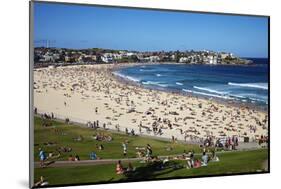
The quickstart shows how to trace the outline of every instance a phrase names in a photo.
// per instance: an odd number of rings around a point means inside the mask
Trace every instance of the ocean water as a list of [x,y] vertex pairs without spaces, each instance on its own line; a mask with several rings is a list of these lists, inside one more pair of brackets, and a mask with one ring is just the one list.
[[123,68],[114,72],[115,75],[140,84],[147,88],[153,89],[168,90],[210,98],[216,98],[260,105],[263,106],[267,106],[268,102],[268,59],[251,59],[254,64],[242,66],[222,65],[197,65],[175,64],[147,65],[140,65],[131,67]]

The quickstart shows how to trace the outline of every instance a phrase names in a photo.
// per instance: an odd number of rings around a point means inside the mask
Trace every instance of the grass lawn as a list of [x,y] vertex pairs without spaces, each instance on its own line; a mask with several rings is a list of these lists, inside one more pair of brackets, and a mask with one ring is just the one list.
[[[163,169],[159,169],[159,163],[155,163],[143,164],[138,162],[134,162],[133,165],[137,169],[129,175],[115,175],[115,164],[71,167],[49,168],[35,168],[35,180],[38,181],[41,175],[48,181],[50,185],[79,184],[84,183],[93,183],[120,182],[143,180],[148,180],[168,178],[174,178],[195,176],[218,175],[222,174],[245,173],[264,172],[264,163],[268,157],[268,153],[266,149],[261,150],[240,152],[229,152],[217,155],[221,160],[218,162],[210,162],[207,167],[202,167],[195,169],[187,169],[184,167],[187,162],[176,160],[168,162],[168,166]],[[122,166],[127,167],[126,162]]]
[[[123,157],[123,153],[122,142],[128,139],[128,152],[127,157],[136,157],[136,147],[144,147],[149,143],[152,147],[153,151],[153,155],[167,155],[183,153],[184,150],[188,151],[192,149],[196,152],[202,152],[198,145],[184,144],[177,143],[172,143],[168,141],[159,140],[147,137],[131,136],[119,133],[113,133],[108,131],[102,130],[96,130],[89,128],[85,128],[73,125],[68,125],[64,123],[56,121],[49,121],[53,126],[43,127],[42,124],[42,119],[38,117],[35,117],[34,146],[34,155],[35,161],[39,161],[39,148],[42,148],[47,154],[51,152],[57,154],[59,153],[55,150],[60,147],[71,147],[73,151],[69,152],[63,152],[58,160],[66,160],[71,155],[79,155],[81,160],[85,160],[89,159],[89,154],[93,151],[97,153],[97,156],[103,159],[110,158],[110,159],[121,158]],[[114,139],[109,142],[101,142],[93,139],[93,135],[96,135],[97,132],[102,133],[109,135]],[[104,150],[99,151],[96,147],[96,144],[101,144],[104,146]],[[73,139],[80,136],[84,137],[82,141],[76,141]],[[44,144],[49,142],[56,143],[55,145],[51,146]],[[172,148],[172,150],[167,150],[168,146]]]
[[[211,162],[208,166],[195,169],[185,169],[186,161],[174,160],[170,161],[164,169],[160,169],[161,162],[157,163],[141,163],[136,161],[132,162],[136,170],[129,175],[115,175],[115,169],[116,164],[96,165],[69,167],[59,167],[35,168],[35,181],[39,180],[40,176],[44,176],[50,185],[78,184],[83,183],[96,183],[119,182],[142,180],[150,180],[167,178],[214,175],[240,173],[248,173],[264,171],[264,163],[268,158],[268,153],[266,148],[261,150],[238,152],[228,152],[218,154],[220,162]],[[192,149],[196,152],[201,152],[200,146],[196,145],[177,143],[170,142],[142,136],[130,136],[120,133],[114,133],[109,131],[97,130],[71,125],[56,121],[47,121],[53,126],[43,127],[41,118],[35,116],[35,128],[34,155],[35,161],[39,161],[38,149],[42,147],[46,154],[52,152],[57,155],[56,149],[60,147],[72,147],[72,152],[63,152],[57,160],[67,160],[68,156],[78,154],[81,160],[88,160],[90,152],[95,151],[100,158],[105,159],[114,159],[123,158],[123,154],[122,142],[128,140],[128,157],[136,157],[136,147],[144,147],[148,144],[152,145],[153,155],[168,155],[181,154],[185,150],[187,151]],[[92,136],[102,132],[106,135],[109,135],[114,139],[109,142],[102,142],[96,141]],[[95,144],[103,144],[104,150],[98,150]],[[82,136],[83,141],[74,141],[78,136]],[[55,143],[55,145],[45,145],[49,142]],[[167,147],[171,147],[173,150],[167,150]],[[127,167],[126,162],[122,166]]]

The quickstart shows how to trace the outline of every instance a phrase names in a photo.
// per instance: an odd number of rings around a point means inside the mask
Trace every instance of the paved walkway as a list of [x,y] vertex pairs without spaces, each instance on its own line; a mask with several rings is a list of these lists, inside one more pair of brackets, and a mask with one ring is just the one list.
[[[140,161],[143,159],[141,158],[125,158],[123,159],[107,159],[93,160],[89,160],[71,161],[46,161],[47,167],[71,167],[80,166],[97,165],[110,164],[115,163],[119,160],[123,161],[121,162],[127,162]],[[40,162],[35,162],[35,168],[39,168],[40,166]]]
[[249,142],[247,143],[241,142],[240,141],[238,147],[237,145],[237,150],[248,150],[255,149],[259,149],[262,147],[256,142]]

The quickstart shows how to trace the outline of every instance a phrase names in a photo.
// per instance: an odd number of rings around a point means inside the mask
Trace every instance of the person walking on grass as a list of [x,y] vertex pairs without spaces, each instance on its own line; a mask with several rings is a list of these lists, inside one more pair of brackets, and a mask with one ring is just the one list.
[[122,144],[123,150],[123,155],[124,157],[127,156],[127,145],[124,141]]
[[44,167],[44,161],[46,160],[46,156],[44,151],[40,148],[39,147],[39,151],[40,165],[42,167]]
[[146,150],[146,157],[149,158],[152,156],[152,147],[148,144],[147,143]]

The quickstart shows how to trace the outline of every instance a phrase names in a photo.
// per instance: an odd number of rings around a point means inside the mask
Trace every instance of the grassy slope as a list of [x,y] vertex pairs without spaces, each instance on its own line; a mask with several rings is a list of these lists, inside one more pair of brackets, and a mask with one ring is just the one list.
[[[184,150],[188,150],[193,149],[198,152],[200,151],[198,145],[174,144],[170,142],[144,137],[134,136],[130,136],[122,134],[99,130],[100,131],[95,131],[89,128],[84,128],[72,125],[66,125],[60,122],[52,121],[53,126],[47,127],[42,127],[42,122],[41,118],[35,117],[35,139],[34,144],[37,144],[34,148],[35,153],[34,156],[36,161],[39,161],[38,152],[39,147],[43,148],[46,153],[53,152],[57,155],[56,148],[63,146],[72,148],[72,151],[68,153],[62,153],[59,160],[67,160],[67,157],[71,154],[73,155],[78,154],[82,160],[89,159],[90,152],[95,151],[99,157],[103,158],[122,158],[123,156],[122,142],[129,140],[128,149],[128,157],[136,157],[136,152],[135,147],[145,147],[148,143],[152,146],[154,155],[165,155],[182,153]],[[114,139],[110,142],[100,142],[93,139],[92,136],[97,132],[102,132],[112,136]],[[96,150],[96,144],[103,144],[105,149],[102,151]],[[72,140],[75,138],[79,136],[79,135],[83,136],[84,140],[79,142]],[[55,146],[47,146],[43,144],[47,142],[55,142],[58,144]],[[62,132],[66,134],[66,135],[57,134],[54,130],[55,128]],[[173,150],[169,151],[165,149],[172,146]]]
[[[134,166],[138,168],[133,175],[125,176],[115,175],[115,164],[90,166],[55,168],[41,168],[35,169],[35,180],[37,181],[41,175],[47,179],[51,185],[71,184],[82,183],[92,183],[116,181],[144,180],[163,178],[197,176],[234,173],[256,172],[256,170],[262,169],[262,164],[268,157],[267,150],[256,150],[258,151],[240,152],[231,152],[218,155],[220,156],[221,162],[211,163],[207,167],[203,167],[198,169],[192,169],[188,170],[184,168],[175,170],[169,168],[162,170],[157,169],[155,164],[141,164],[135,161]],[[42,122],[40,118],[35,117],[35,144],[39,144],[35,146],[35,160],[38,161],[38,148],[41,147],[47,152],[55,152],[55,149],[60,146],[70,146],[73,150],[69,153],[63,153],[59,160],[66,160],[69,155],[78,154],[81,159],[89,159],[89,152],[96,151],[98,156],[105,158],[122,158],[122,148],[121,143],[125,140],[129,140],[128,151],[128,157],[135,157],[135,146],[145,146],[148,142],[153,148],[153,153],[156,155],[164,155],[181,153],[185,150],[192,149],[200,153],[200,148],[196,145],[172,144],[166,141],[157,140],[145,137],[134,137],[121,134],[111,133],[107,131],[97,131],[100,132],[104,132],[113,137],[113,141],[109,142],[98,142],[92,139],[92,135],[96,132],[92,129],[79,127],[72,125],[66,125],[63,123],[53,121],[53,126],[45,128],[41,126]],[[51,147],[44,146],[44,142],[57,142],[58,145]],[[104,145],[105,149],[104,151],[98,151],[96,148],[96,143]],[[76,142],[72,139],[80,135],[85,139],[81,142]],[[58,129],[67,135],[58,134],[54,132],[54,128]],[[170,145],[174,148],[171,152],[164,149]],[[186,164],[182,161],[173,161],[174,164]]]
[[[169,168],[162,170],[156,169],[157,165],[153,164],[141,164],[137,162],[133,164],[136,168],[136,172],[132,175],[124,176],[125,175],[120,176],[115,174],[115,164],[104,165],[88,166],[73,167],[57,168],[41,168],[35,169],[35,178],[37,181],[42,174],[45,177],[51,185],[73,184],[84,183],[95,183],[104,182],[123,181],[144,180],[148,180],[160,178],[185,177],[192,176],[199,176],[223,174],[256,172],[263,169],[262,165],[264,161],[268,158],[267,150],[256,150],[256,151],[224,153],[219,155],[221,161],[209,163],[208,167],[203,167],[195,169],[191,169],[181,168],[177,169]],[[185,161],[172,161],[171,164],[185,165]],[[124,168],[128,165],[124,164]]]

